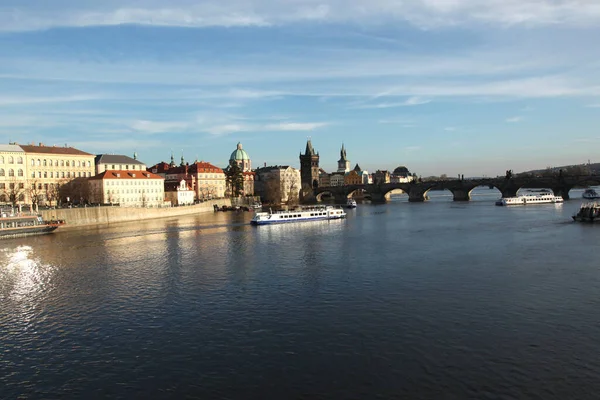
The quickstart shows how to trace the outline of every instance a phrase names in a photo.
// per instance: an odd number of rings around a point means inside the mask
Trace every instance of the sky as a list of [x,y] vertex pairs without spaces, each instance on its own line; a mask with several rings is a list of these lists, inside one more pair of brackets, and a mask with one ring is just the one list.
[[420,175],[502,176],[507,169],[518,171],[600,160],[600,45],[600,2],[586,0],[209,0],[51,0],[1,0],[0,5],[0,142],[66,144],[91,153],[137,154],[147,165],[183,156],[192,163],[196,158],[224,167],[239,141],[256,165],[299,165],[298,157],[310,137],[325,170],[335,171],[343,142],[350,162],[370,171],[405,166]]

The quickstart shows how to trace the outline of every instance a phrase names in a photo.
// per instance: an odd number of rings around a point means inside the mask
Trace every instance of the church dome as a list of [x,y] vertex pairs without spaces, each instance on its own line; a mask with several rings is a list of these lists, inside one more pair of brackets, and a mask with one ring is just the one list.
[[246,151],[242,149],[242,144],[238,142],[236,150],[232,152],[230,157],[230,161],[250,160],[250,158]]
[[399,166],[392,172],[396,175],[407,176],[409,173],[409,169],[404,166]]

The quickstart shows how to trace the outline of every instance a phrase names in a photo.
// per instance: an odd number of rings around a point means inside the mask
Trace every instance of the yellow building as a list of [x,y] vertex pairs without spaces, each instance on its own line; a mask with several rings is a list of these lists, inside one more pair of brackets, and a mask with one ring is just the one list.
[[0,184],[0,201],[24,204],[43,204],[60,200],[67,201],[73,201],[77,197],[81,198],[86,197],[86,186],[81,178],[79,185],[64,186],[78,178],[92,177],[94,170],[94,155],[82,151],[71,147],[46,146],[41,143],[37,145],[21,145],[13,144],[0,146]]
[[164,205],[164,178],[150,172],[144,171],[120,170],[107,170],[88,179],[90,196],[90,202],[104,204],[118,204],[122,206],[139,207],[155,207]]

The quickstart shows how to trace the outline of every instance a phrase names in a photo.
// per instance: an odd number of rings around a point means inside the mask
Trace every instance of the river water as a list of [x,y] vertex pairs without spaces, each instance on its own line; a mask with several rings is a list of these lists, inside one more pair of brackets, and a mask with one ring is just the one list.
[[597,252],[600,241],[600,226],[572,223],[570,217],[581,203],[579,191],[570,192],[574,199],[562,205],[542,205],[507,208],[494,206],[496,190],[477,189],[470,203],[453,203],[448,192],[432,192],[429,203],[413,204],[400,197],[385,205],[361,204],[344,220],[255,227],[248,225],[251,213],[220,213],[100,227],[60,230],[51,235],[0,241],[0,398],[52,398],[349,399],[597,399],[600,392],[600,265]]

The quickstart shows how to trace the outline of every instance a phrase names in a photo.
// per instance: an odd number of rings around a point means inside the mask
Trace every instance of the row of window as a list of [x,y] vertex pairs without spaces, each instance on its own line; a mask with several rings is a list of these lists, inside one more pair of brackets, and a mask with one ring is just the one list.
[[[14,164],[15,162],[15,158],[13,156],[9,156],[7,159],[8,163],[10,164]],[[23,164],[23,157],[19,156],[16,159],[17,162],[15,163],[20,164]],[[0,156],[0,164],[4,164],[5,162],[5,158],[4,156]]]
[[63,166],[70,167],[91,167],[91,161],[61,160],[56,160],[48,159],[50,160],[42,159],[44,160],[36,159],[38,160],[31,159],[31,166],[58,166],[65,167]]
[[132,182],[126,182],[119,180],[107,180],[106,183],[107,186],[128,185],[141,185],[145,186],[150,185],[158,185],[163,183],[163,181],[161,180],[136,180]]
[[[15,170],[13,169],[9,169],[8,172],[8,176],[10,177],[14,177],[15,175]],[[24,176],[23,170],[22,169],[18,169],[17,174],[17,176],[22,177]],[[0,177],[4,177],[5,175],[5,170],[0,168]]]
[[[91,172],[62,172],[46,172],[37,171],[37,175],[35,171],[31,173],[31,178],[48,178],[67,178],[86,177],[91,177]],[[24,173],[22,169],[18,169],[15,176],[15,169],[8,169],[8,177],[23,177]],[[0,168],[0,177],[6,176],[6,171]]]
[[[146,190],[142,189],[125,189],[121,190],[117,189],[115,190],[109,190],[108,189],[107,194],[117,194],[142,193],[146,193]],[[162,190],[156,189],[148,189],[148,193],[160,193],[161,191]]]
[[[0,189],[6,189],[6,184],[4,183],[0,183]],[[10,183],[9,186],[10,189],[15,189],[15,183]],[[24,189],[24,183],[19,183],[18,185],[19,189]]]

